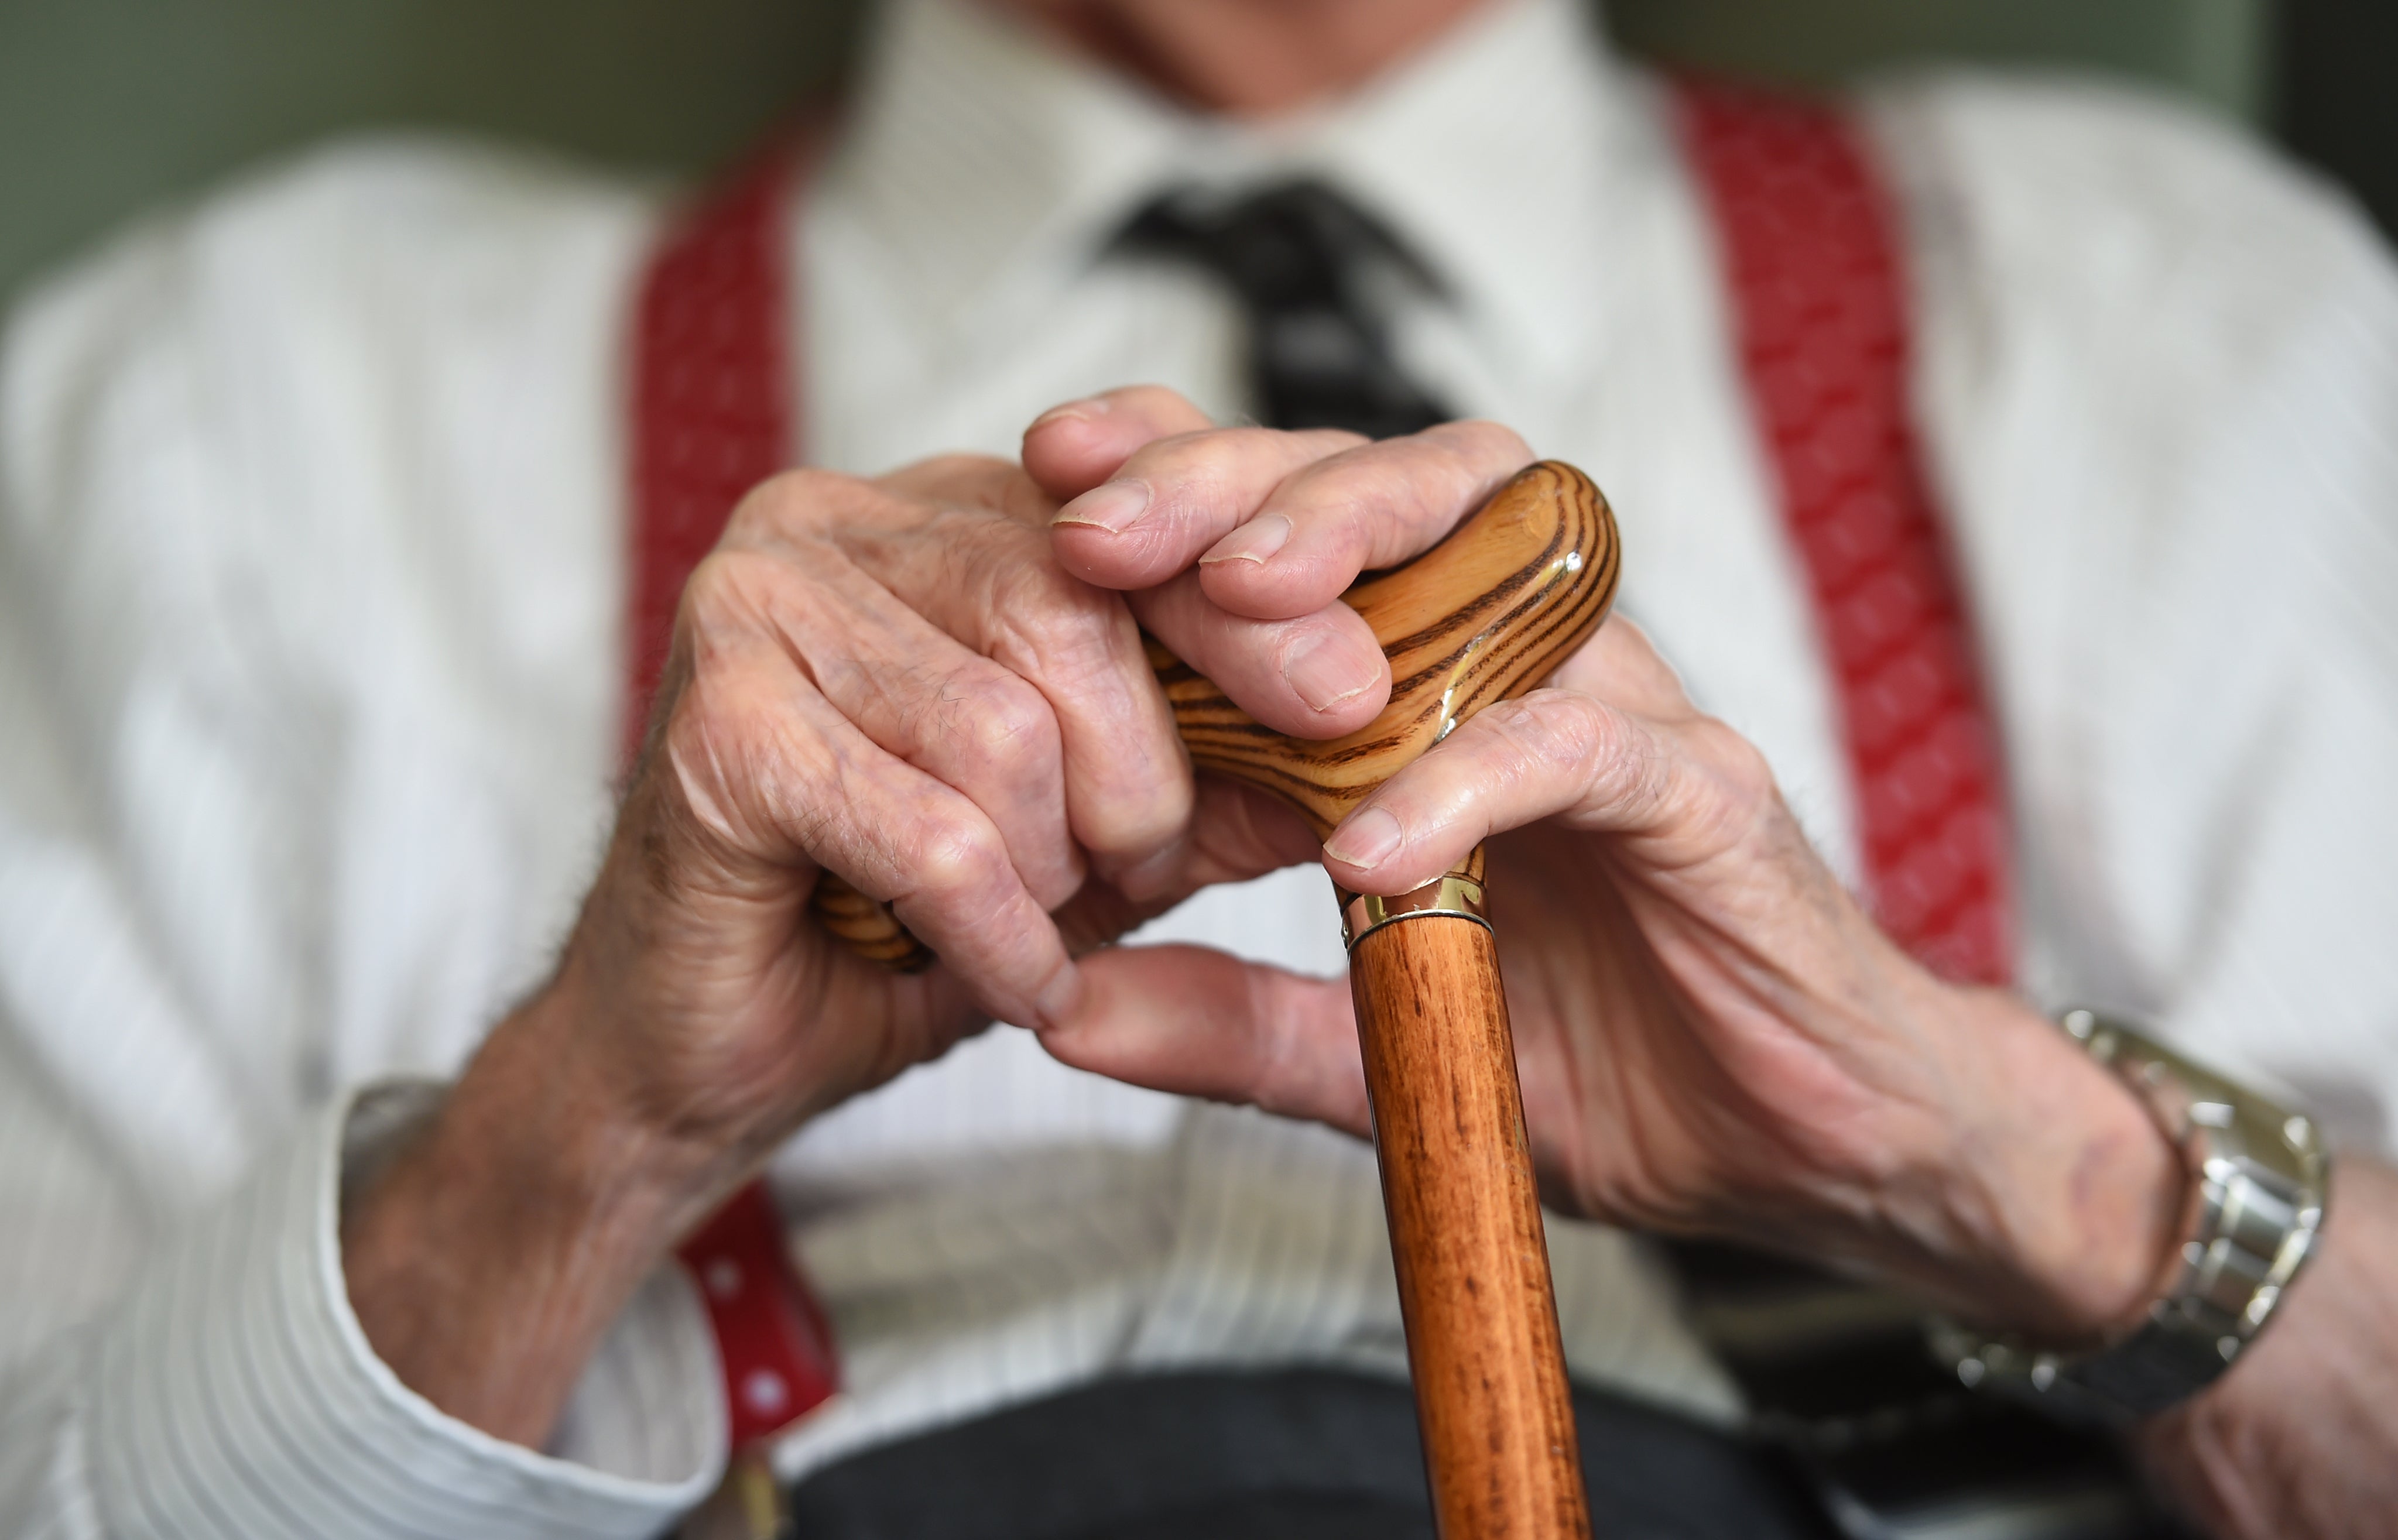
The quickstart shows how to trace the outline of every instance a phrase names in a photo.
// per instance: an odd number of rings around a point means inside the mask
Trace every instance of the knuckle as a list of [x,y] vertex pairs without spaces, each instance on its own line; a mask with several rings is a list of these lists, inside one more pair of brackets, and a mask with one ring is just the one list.
[[1217,510],[1236,497],[1251,479],[1243,470],[1255,464],[1281,465],[1288,461],[1294,438],[1302,441],[1314,435],[1247,425],[1201,428],[1160,438],[1137,452],[1121,474],[1146,475],[1160,493],[1193,510]]
[[662,730],[661,744],[666,762],[695,815],[721,836],[740,841],[753,791],[766,780],[775,757],[779,721],[763,697],[762,684],[747,670],[733,667],[695,676],[678,700]]
[[751,669],[734,666],[696,673],[678,701],[667,725],[668,743],[680,753],[687,751],[721,765],[748,760],[761,733],[774,725],[776,717]]
[[933,456],[922,462],[923,469],[936,479],[979,481],[996,475],[1007,475],[1016,468],[1010,462],[993,455],[969,451],[950,451]]
[[1022,676],[1038,678],[1067,693],[1087,690],[1128,663],[1134,656],[1128,609],[1117,596],[1082,588],[1051,572],[1032,575],[1021,585],[1026,592],[1020,601],[998,605],[989,650],[994,660]]
[[1619,743],[1618,724],[1611,711],[1593,700],[1567,690],[1545,687],[1502,704],[1501,729],[1525,762],[1524,772],[1570,776],[1585,772]]
[[1152,440],[1133,452],[1116,473],[1119,477],[1145,477],[1160,487],[1182,481],[1220,449],[1227,436],[1244,430],[1209,426],[1166,435]]
[[1185,411],[1196,416],[1199,409],[1184,394],[1171,386],[1157,382],[1142,382],[1101,391],[1098,398],[1120,405],[1138,406],[1148,408]]
[[727,523],[727,540],[744,542],[820,527],[875,493],[871,484],[854,476],[815,467],[798,467],[779,472],[758,485],[739,502]]
[[753,621],[764,611],[771,596],[788,581],[789,573],[779,560],[755,548],[726,546],[713,551],[695,567],[685,583],[680,605],[682,617],[704,636],[726,626]]
[[1314,428],[1296,430],[1255,430],[1311,460],[1321,460],[1372,448],[1377,441],[1361,433],[1337,428]]
[[1268,505],[1302,524],[1327,530],[1345,543],[1365,540],[1386,519],[1394,492],[1405,498],[1411,489],[1403,469],[1374,459],[1376,446],[1346,452],[1302,468],[1279,488]]
[[747,716],[734,703],[734,676],[726,669],[696,672],[678,700],[666,728],[669,747],[695,749],[725,742]]
[[909,843],[908,861],[918,894],[948,909],[969,904],[978,896],[996,895],[1009,868],[1007,854],[994,829],[986,821],[960,812],[928,813],[920,820]]
[[1083,583],[1065,570],[1045,533],[1011,525],[995,531],[997,539],[976,549],[972,569],[981,574],[984,653],[1017,676],[1066,690],[1095,679],[1138,656],[1137,633],[1125,596]]
[[[1170,517],[1209,522],[1221,518],[1239,500],[1240,481],[1236,469],[1260,429],[1209,429],[1161,442],[1154,464],[1142,469],[1162,508]],[[1134,529],[1167,521],[1143,519]]]
[[1701,761],[1712,771],[1708,777],[1728,807],[1736,812],[1752,815],[1775,802],[1779,797],[1778,783],[1770,761],[1759,747],[1718,718],[1704,716],[1691,724],[1688,732]]
[[1725,849],[1745,843],[1770,824],[1781,803],[1776,779],[1763,752],[1720,719],[1702,716],[1675,730],[1670,754],[1661,754],[1643,784],[1654,822],[1677,826],[1706,849]]
[[1110,402],[1120,410],[1137,414],[1154,422],[1206,422],[1205,414],[1182,394],[1164,384],[1143,383],[1105,392],[1100,398]]
[[1459,486],[1482,486],[1489,478],[1474,455],[1462,449],[1451,424],[1443,424],[1409,439],[1367,444],[1318,463],[1300,475],[1303,494],[1296,499],[1310,518],[1330,531],[1341,549],[1371,565],[1393,561],[1420,550],[1425,536],[1446,531],[1459,517]]
[[1461,461],[1473,469],[1496,463],[1521,465],[1533,458],[1529,445],[1516,430],[1494,421],[1473,418],[1444,424],[1433,430]]
[[1546,686],[1507,703],[1515,709],[1507,722],[1507,735],[1516,757],[1511,772],[1522,781],[1564,787],[1575,800],[1610,802],[1633,811],[1652,808],[1663,790],[1655,742],[1608,703],[1575,690]]
[[959,531],[959,547],[973,570],[983,575],[987,605],[996,620],[1016,616],[1045,617],[1054,611],[1071,608],[1085,586],[1071,577],[1055,556],[1049,540],[1041,532],[1010,523],[994,523]]
[[989,455],[962,450],[938,454],[915,462],[869,486],[884,496],[896,492],[990,511],[1004,502],[1004,489],[1018,479],[1014,464]]
[[1696,761],[1708,769],[1712,777],[1729,785],[1750,785],[1761,779],[1770,783],[1771,776],[1761,750],[1719,717],[1700,714],[1678,725],[1677,732]]
[[1057,740],[1056,727],[1046,702],[1037,690],[1004,670],[987,666],[964,672],[943,691],[948,729],[979,763],[1015,766],[1053,752]]

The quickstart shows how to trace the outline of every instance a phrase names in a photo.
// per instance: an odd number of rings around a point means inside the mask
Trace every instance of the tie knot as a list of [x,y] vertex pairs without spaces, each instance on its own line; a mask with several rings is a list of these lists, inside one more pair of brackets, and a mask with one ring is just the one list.
[[1118,239],[1121,249],[1192,261],[1219,275],[1252,305],[1368,302],[1367,286],[1377,275],[1405,274],[1429,288],[1429,276],[1388,229],[1340,192],[1320,181],[1300,179],[1234,195],[1201,188],[1174,189],[1159,195],[1135,215]]
[[1318,181],[1300,179],[1237,194],[1188,187],[1161,194],[1135,215],[1116,240],[1117,250],[1194,263],[1226,283],[1242,303],[1249,325],[1252,382],[1262,421],[1275,427],[1340,427],[1379,438],[1418,431],[1451,415],[1400,370],[1389,353],[1388,312],[1396,288],[1408,279],[1426,291],[1436,287],[1429,275],[1384,227],[1338,191]]

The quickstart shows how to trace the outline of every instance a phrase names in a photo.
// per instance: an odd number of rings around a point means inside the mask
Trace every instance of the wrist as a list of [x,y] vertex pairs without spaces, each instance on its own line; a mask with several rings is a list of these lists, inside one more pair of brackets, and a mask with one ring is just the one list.
[[495,1435],[534,1448],[544,1441],[591,1351],[640,1281],[737,1173],[623,1114],[571,1047],[557,1003],[546,993],[498,1026],[433,1118],[346,1208],[342,1224],[343,1267],[353,1308],[373,1349],[402,1381],[449,1413]]
[[1957,1083],[1963,1097],[1951,1137],[1931,1163],[1940,1172],[1947,1244],[1935,1261],[1943,1304],[1967,1319],[2013,1330],[2029,1340],[2063,1346],[2092,1346],[2128,1332],[2166,1287],[2177,1259],[2190,1182],[2178,1155],[2134,1091],[2056,1027],[2014,998],[1994,991],[1953,990],[1971,1073]]

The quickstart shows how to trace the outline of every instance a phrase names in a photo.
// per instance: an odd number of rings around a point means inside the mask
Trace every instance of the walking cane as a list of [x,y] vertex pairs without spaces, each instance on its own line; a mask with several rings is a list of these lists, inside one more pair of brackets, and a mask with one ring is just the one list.
[[[1494,935],[1484,913],[1483,850],[1433,883],[1396,898],[1338,893],[1420,1425],[1439,1533],[1447,1540],[1555,1540],[1589,1534],[1575,1430]],[[1540,682],[1596,631],[1614,596],[1620,556],[1613,516],[1598,489],[1576,468],[1550,461],[1524,469],[1439,544],[1404,566],[1363,578],[1342,596],[1368,623],[1389,658],[1394,684],[1388,706],[1367,727],[1337,741],[1300,740],[1267,730],[1152,640],[1150,655],[1194,766],[1252,783],[1288,801],[1326,837],[1352,807],[1477,710]],[[813,904],[817,918],[863,954],[900,969],[928,967],[934,957],[886,908],[825,873]]]

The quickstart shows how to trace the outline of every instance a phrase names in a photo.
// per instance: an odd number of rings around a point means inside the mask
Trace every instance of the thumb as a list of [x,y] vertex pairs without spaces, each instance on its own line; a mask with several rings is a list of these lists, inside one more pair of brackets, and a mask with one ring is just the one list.
[[1039,1035],[1049,1053],[1067,1065],[1154,1090],[1257,1105],[1272,1113],[1320,1121],[1361,1136],[1369,1130],[1367,1095],[1347,983],[1296,974],[1203,947],[1176,944],[1110,949],[1090,955],[1081,963],[1084,990],[1076,1009]]

